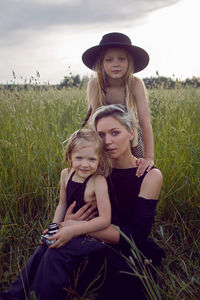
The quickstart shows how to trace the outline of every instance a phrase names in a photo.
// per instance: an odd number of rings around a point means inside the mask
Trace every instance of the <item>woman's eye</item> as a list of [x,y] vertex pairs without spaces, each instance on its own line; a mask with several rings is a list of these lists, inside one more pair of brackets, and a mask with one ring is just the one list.
[[104,134],[100,132],[98,133],[101,138],[105,137],[104,136]]
[[119,134],[119,131],[113,131],[112,134],[112,136],[115,136]]

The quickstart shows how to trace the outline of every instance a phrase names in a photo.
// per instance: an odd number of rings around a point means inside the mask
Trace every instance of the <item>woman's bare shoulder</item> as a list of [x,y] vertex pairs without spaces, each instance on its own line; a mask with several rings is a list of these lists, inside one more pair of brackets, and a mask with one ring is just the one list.
[[163,176],[162,175],[161,171],[157,168],[153,168],[146,174],[145,179],[146,177],[148,178],[149,176],[149,179],[153,179],[151,178],[159,180],[162,179]]
[[163,176],[160,170],[156,168],[152,168],[144,177],[140,190],[139,196],[141,196],[147,199],[158,199],[160,192],[161,187],[163,182]]

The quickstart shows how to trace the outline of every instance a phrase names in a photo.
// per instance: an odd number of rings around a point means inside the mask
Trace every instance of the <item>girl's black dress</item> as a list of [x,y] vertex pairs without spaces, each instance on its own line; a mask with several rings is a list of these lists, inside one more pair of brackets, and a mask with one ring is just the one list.
[[93,175],[88,176],[83,183],[76,182],[72,180],[75,172],[74,170],[71,175],[69,179],[66,187],[67,203],[67,209],[75,200],[76,202],[76,206],[74,210],[74,214],[76,212],[85,204],[84,197],[85,190],[87,183],[91,177]]

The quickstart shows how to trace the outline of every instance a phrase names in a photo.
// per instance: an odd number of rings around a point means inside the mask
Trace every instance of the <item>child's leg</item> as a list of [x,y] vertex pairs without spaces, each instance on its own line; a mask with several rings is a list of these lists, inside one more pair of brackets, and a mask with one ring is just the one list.
[[63,287],[70,288],[74,272],[75,266],[85,255],[90,255],[90,254],[104,250],[107,247],[102,243],[94,239],[86,238],[85,236],[81,236],[73,239],[63,247],[55,249],[48,249],[45,254],[40,264],[36,275],[31,289],[35,292],[38,299],[43,300],[63,300],[66,293],[63,289]]

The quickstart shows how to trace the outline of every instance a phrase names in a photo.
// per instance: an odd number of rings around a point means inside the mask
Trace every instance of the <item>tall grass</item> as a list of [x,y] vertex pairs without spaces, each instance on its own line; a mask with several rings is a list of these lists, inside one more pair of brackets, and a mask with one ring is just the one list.
[[200,133],[199,129],[200,113],[200,95],[199,90],[191,89],[177,89],[169,91],[165,90],[151,92],[151,108],[155,145],[155,153],[156,161],[164,174],[164,186],[162,191],[161,204],[160,208],[163,212],[166,218],[171,217],[173,213],[177,216],[178,213],[174,207],[179,209],[183,212],[186,223],[192,219],[194,222],[199,206],[199,201],[200,181],[199,177],[200,165]]
[[164,176],[164,182],[159,203],[157,221],[155,225],[154,236],[166,250],[167,258],[162,267],[162,272],[159,277],[160,285],[163,286],[163,299],[199,299],[200,291],[200,264],[198,259],[200,252],[200,206],[199,202],[200,196],[200,133],[199,129],[200,121],[200,89],[182,89],[177,87],[175,90],[155,90],[150,93],[150,103],[152,118],[152,122],[154,134],[156,165],[161,169]]
[[0,94],[0,167],[1,171],[0,176],[0,221],[1,225],[0,246],[0,269],[1,281],[3,285],[10,279],[17,270],[18,259],[24,258],[26,260],[35,246],[38,242],[41,231],[52,218],[55,208],[57,204],[60,172],[64,166],[63,161],[63,157],[65,146],[63,142],[75,130],[79,127],[82,120],[82,116],[87,112],[87,107],[85,102],[84,91],[76,90],[65,90],[59,91],[48,87],[47,90],[30,88],[26,91],[16,89],[13,91],[3,90]]
[[[27,90],[15,88],[12,92],[5,89],[0,90],[0,199],[0,267],[1,289],[6,288],[18,272],[20,267],[29,257],[38,243],[41,231],[52,218],[58,199],[59,180],[60,172],[64,166],[63,155],[65,148],[64,141],[79,127],[87,112],[87,104],[85,98],[85,90],[75,89],[67,89],[59,90],[49,87],[35,89],[28,86]],[[167,258],[159,269],[159,279],[160,293],[164,299],[198,299],[200,278],[200,268],[198,259],[199,253],[199,232],[200,210],[199,200],[200,188],[200,133],[199,129],[200,119],[200,89],[177,88],[173,90],[157,89],[150,91],[150,104],[155,146],[155,163],[162,171],[164,178],[164,182],[158,208],[158,212],[152,235],[167,252]]]

